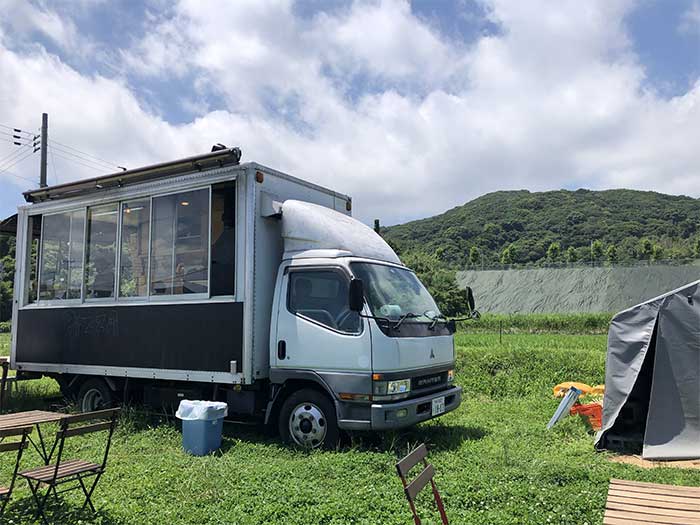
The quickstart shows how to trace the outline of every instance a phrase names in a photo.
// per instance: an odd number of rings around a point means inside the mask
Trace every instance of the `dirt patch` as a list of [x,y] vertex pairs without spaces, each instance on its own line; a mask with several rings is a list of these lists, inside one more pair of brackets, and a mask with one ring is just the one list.
[[608,458],[611,462],[631,465],[647,469],[662,468],[700,469],[700,459],[696,460],[661,461],[644,460],[641,456],[633,455],[615,455]]

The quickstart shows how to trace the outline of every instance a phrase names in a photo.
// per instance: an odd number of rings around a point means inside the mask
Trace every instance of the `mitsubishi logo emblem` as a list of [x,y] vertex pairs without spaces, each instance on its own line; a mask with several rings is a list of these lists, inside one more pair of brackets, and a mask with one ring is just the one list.
[[433,348],[431,348],[430,355],[430,359],[435,359],[435,356]]

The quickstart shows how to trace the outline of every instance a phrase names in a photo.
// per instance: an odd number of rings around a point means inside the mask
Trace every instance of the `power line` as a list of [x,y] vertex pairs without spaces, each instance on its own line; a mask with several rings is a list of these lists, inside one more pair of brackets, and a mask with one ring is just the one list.
[[54,176],[54,183],[58,185],[58,181],[56,172],[55,161],[55,157],[53,151],[53,149],[50,149],[49,152],[51,155],[52,164]]
[[34,140],[34,137],[30,136],[26,136],[24,135],[6,131],[2,129],[0,129],[0,135],[6,136],[16,140],[23,140],[28,141],[30,142]]
[[10,136],[4,136],[0,135],[0,141],[8,142],[9,143],[16,146],[20,146],[31,145],[35,146],[36,144],[30,141],[24,141],[21,139],[19,140]]
[[13,132],[21,134],[33,135],[33,134],[27,131],[22,130],[22,129],[11,126],[6,125],[0,123],[0,127],[5,128]]
[[[5,172],[20,162],[33,155],[34,151],[30,151],[25,154],[27,155],[22,156],[16,160],[0,170],[0,174]],[[32,180],[13,173],[7,173],[13,176],[34,183],[36,182]]]
[[117,164],[106,160],[100,157],[87,153],[76,148],[57,141],[49,138],[49,142],[53,142],[55,147],[55,145],[62,146],[63,148],[67,148],[83,155],[100,161],[106,164],[111,167],[115,167],[120,168]]
[[31,149],[29,145],[25,145],[16,150],[11,153],[0,159],[0,166],[11,160],[12,160],[27,151],[27,149]]
[[52,149],[63,154],[71,155],[86,162],[88,162],[100,167],[102,169],[113,169],[114,166],[105,162],[93,160],[90,158],[71,152],[66,149],[59,147],[54,144],[50,144],[50,149]]
[[97,171],[104,172],[104,168],[102,168],[87,164],[63,155],[58,151],[54,151],[55,155],[56,155],[65,160],[93,169]]

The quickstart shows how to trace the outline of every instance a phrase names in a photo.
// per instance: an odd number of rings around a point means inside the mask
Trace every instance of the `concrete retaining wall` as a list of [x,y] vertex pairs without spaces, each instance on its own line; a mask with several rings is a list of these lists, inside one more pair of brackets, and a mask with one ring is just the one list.
[[587,312],[617,312],[693,281],[700,279],[700,265],[673,266],[651,265],[652,266],[548,269],[465,271],[457,272],[457,279],[460,287],[471,286],[474,291],[478,308],[481,312],[500,313],[564,313]]

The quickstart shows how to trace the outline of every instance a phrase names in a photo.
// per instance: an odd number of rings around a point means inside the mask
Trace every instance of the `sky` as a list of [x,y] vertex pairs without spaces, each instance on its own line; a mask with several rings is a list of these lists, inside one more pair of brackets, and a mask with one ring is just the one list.
[[[39,155],[30,147],[44,111],[49,114],[48,182],[54,184],[206,152],[217,142],[242,148],[244,161],[255,161],[353,196],[354,215],[369,224],[375,217],[388,225],[437,214],[491,191],[513,189],[633,188],[700,197],[700,0],[435,0],[431,1],[247,0],[225,1],[167,0],[0,0],[0,217],[10,216],[22,201],[21,192],[38,185]],[[14,144],[12,128],[22,129],[19,147]]]

